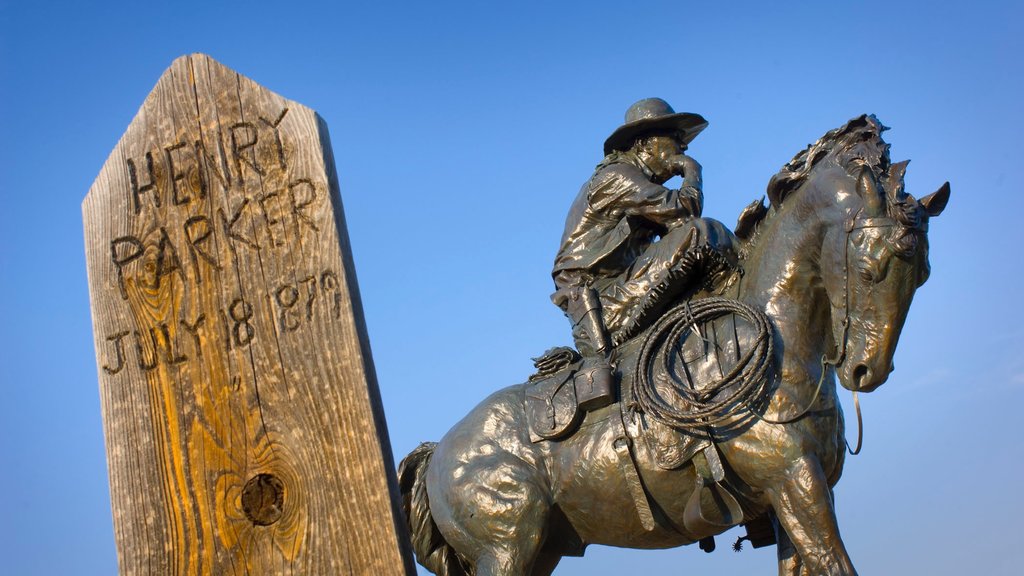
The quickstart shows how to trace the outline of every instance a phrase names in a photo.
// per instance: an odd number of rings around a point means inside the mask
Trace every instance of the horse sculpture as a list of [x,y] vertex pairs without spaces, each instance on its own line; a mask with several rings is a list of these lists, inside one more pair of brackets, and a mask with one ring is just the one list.
[[[778,546],[780,574],[850,575],[856,573],[839,534],[831,490],[841,475],[845,453],[844,423],[834,379],[851,391],[870,392],[885,382],[892,369],[892,357],[914,292],[928,277],[927,221],[943,211],[949,196],[949,184],[919,201],[903,191],[906,162],[892,164],[880,132],[886,129],[872,116],[861,116],[830,132],[796,156],[769,182],[769,209],[759,201],[743,212],[736,230],[740,248],[740,269],[712,293],[693,294],[678,314],[691,320],[704,296],[726,296],[765,318],[763,325],[734,313],[672,331],[665,351],[654,353],[663,369],[648,368],[650,332],[618,348],[615,366],[622,384],[619,403],[588,413],[574,434],[557,440],[531,440],[524,407],[525,383],[500,390],[479,404],[437,444],[422,444],[401,463],[399,475],[406,513],[419,563],[441,575],[548,575],[563,555],[580,555],[589,543],[638,548],[667,548],[704,540],[736,524],[759,518],[772,521]],[[687,425],[685,417],[695,403],[672,391],[698,390],[721,375],[741,371],[755,349],[765,361],[743,395],[732,385],[703,394],[720,401]],[[673,466],[659,465],[655,430],[663,438],[676,438],[681,456]],[[683,358],[696,344],[713,351],[695,360]]]

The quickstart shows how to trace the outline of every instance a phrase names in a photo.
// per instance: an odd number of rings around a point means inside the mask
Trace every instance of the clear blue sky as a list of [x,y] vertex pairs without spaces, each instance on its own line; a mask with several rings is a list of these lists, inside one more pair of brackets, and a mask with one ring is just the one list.
[[[222,2],[0,2],[0,388],[0,495],[0,551],[7,574],[113,574],[116,564],[83,248],[80,203],[103,163],[161,73],[177,55],[202,51],[275,91],[317,110],[329,123],[378,376],[395,454],[400,458],[422,440],[436,439],[491,390],[526,379],[532,357],[550,346],[569,342],[566,320],[549,301],[551,264],[569,203],[600,157],[601,145],[632,101],[653,95],[706,117],[711,125],[690,147],[704,167],[706,214],[732,224],[741,207],[762,193],[769,177],[799,149],[858,113],[875,113],[887,126],[894,160],[912,158],[906,188],[919,197],[951,180],[953,199],[930,233],[933,275],[914,301],[889,383],[864,399],[867,431],[864,454],[850,458],[836,494],[843,536],[861,574],[1018,574],[1024,554],[1020,541],[1023,496],[1024,316],[1021,311],[1022,134],[1024,130],[1024,13],[1019,2],[553,2]],[[730,553],[731,532],[711,556],[693,547],[655,553],[592,547],[585,558],[565,560],[557,574],[617,574],[627,565],[655,573],[774,574],[774,549]]]

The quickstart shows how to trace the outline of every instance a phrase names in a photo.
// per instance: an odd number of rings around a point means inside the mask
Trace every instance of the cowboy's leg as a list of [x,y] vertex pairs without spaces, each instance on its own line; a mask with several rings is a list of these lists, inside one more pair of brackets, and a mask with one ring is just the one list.
[[602,303],[597,290],[592,286],[593,278],[578,272],[562,271],[554,277],[557,290],[552,296],[553,302],[561,308],[571,323],[574,343],[583,360],[583,364],[573,377],[580,409],[591,410],[607,405],[614,401],[615,381],[610,362],[611,342],[603,321]]
[[574,381],[579,407],[584,410],[593,410],[607,405],[613,402],[615,397],[615,382],[610,362],[612,348],[608,333],[603,322],[600,299],[597,291],[588,285],[571,289],[566,308],[566,313],[573,325],[573,337],[578,350],[583,357],[583,364],[574,377]]
[[701,245],[709,247],[719,254],[730,264],[736,264],[736,249],[738,241],[732,231],[719,221],[711,218],[696,218],[690,222],[698,231],[701,241]]
[[657,241],[648,246],[634,261],[628,270],[604,287],[599,287],[606,323],[615,343],[620,343],[637,332],[666,305],[674,300],[694,282],[700,267],[692,255],[701,251],[707,244],[706,227],[701,219],[693,219],[672,229]]

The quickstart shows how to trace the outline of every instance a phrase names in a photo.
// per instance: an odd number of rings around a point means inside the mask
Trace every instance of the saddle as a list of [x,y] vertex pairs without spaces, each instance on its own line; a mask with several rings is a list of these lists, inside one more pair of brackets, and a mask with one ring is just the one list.
[[[617,404],[610,408],[621,417],[620,431],[614,447],[642,523],[646,529],[653,530],[658,526],[656,507],[643,486],[640,470],[654,468],[667,470],[694,466],[696,485],[686,505],[683,521],[687,533],[701,542],[702,549],[713,549],[713,535],[744,521],[744,514],[726,481],[725,469],[717,448],[709,436],[697,430],[686,430],[668,425],[635,408],[632,404],[633,371],[625,366],[618,376]],[[537,370],[525,388],[525,406],[531,441],[558,440],[569,437],[581,423],[586,410],[580,409],[581,399],[586,397],[587,390],[578,390],[574,377],[582,362],[574,349],[562,347],[550,350],[534,361]],[[722,370],[720,354],[739,360],[741,354],[734,330],[721,330],[709,323],[694,328],[694,336],[680,350],[677,363],[682,377],[693,390],[703,388],[703,382],[687,366],[713,361]],[[636,358],[639,345],[635,338],[619,346],[620,358]]]
[[[653,459],[656,466],[663,469],[679,468],[692,462],[697,472],[697,485],[685,509],[684,523],[689,533],[695,535],[704,549],[714,545],[711,536],[741,521],[743,514],[736,500],[722,484],[725,476],[723,465],[712,442],[706,438],[686,434],[640,414],[629,414],[620,401],[612,410],[621,412],[622,426],[614,447],[638,512],[646,529],[654,530],[658,525],[640,476],[638,461]],[[585,416],[579,401],[587,392],[578,390],[574,376],[582,363],[577,353],[570,348],[555,348],[535,360],[538,370],[526,387],[524,397],[531,441],[558,440],[571,436]],[[625,378],[626,389],[620,385],[620,394],[627,396],[631,378]]]
[[[573,433],[581,422],[585,412],[579,405],[591,393],[584,382],[575,382],[575,375],[582,364],[581,356],[573,349],[568,347],[556,347],[533,359],[537,372],[529,378],[524,394],[525,408],[531,442],[564,439]],[[676,429],[642,415],[636,415],[634,439],[643,441],[655,465],[662,469],[669,470],[681,467],[710,444],[708,440]],[[620,377],[617,401],[631,396],[632,377]]]
[[[561,440],[570,436],[583,419],[584,413],[580,406],[590,393],[585,382],[575,381],[575,374],[583,364],[581,355],[568,346],[558,346],[551,349],[533,362],[538,371],[529,377],[524,394],[524,400],[530,441]],[[657,467],[668,470],[680,467],[688,462],[697,453],[711,445],[707,439],[694,436],[641,414],[637,416],[636,439],[644,442]],[[626,377],[624,382],[618,382],[616,401],[630,397],[632,378]]]
[[[531,376],[525,390],[525,408],[531,441],[558,440],[569,437],[577,429],[586,412],[580,406],[582,398],[586,398],[589,390],[580,390],[581,383],[575,381],[575,375],[582,363],[579,354],[570,347],[558,347],[547,351],[543,356],[533,359],[538,372]],[[695,455],[712,444],[708,439],[689,434],[639,414],[628,416],[637,423],[631,430],[634,441],[642,441],[645,445],[645,454],[658,468],[669,470],[679,468],[691,461]],[[625,377],[618,387],[619,399],[630,397],[631,377]]]

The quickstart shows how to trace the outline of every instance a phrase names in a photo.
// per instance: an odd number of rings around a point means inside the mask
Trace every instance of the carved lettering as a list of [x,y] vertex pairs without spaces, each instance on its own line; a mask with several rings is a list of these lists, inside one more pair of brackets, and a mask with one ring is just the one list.
[[133,331],[136,347],[139,368],[144,371],[149,371],[155,369],[158,364],[158,360],[156,336],[156,331],[152,327],[148,329],[151,338],[152,350],[151,359],[147,359],[140,334],[138,330]]
[[141,257],[144,253],[145,248],[142,242],[138,239],[132,236],[122,236],[111,241],[111,258],[117,273],[118,286],[123,299],[127,301],[128,295],[124,278],[124,267],[129,263]]
[[104,364],[102,367],[105,372],[112,375],[119,373],[123,369],[125,358],[124,353],[123,338],[130,333],[127,331],[122,331],[107,337],[107,342],[113,342],[115,349],[116,363],[114,367],[110,367],[108,364]]
[[228,308],[228,315],[233,322],[230,330],[230,334],[233,338],[234,344],[238,346],[248,346],[255,337],[256,333],[251,321],[255,313],[252,305],[241,298],[235,298]]
[[273,298],[267,298],[277,308],[277,325],[282,333],[289,333],[298,330],[304,322],[309,322],[313,320],[317,310],[318,293],[322,291],[325,298],[335,303],[332,309],[324,311],[328,319],[335,319],[340,318],[341,306],[341,295],[336,274],[330,270],[324,270],[320,276],[319,287],[317,275],[308,275],[297,282],[280,285],[273,292]]
[[342,297],[339,281],[337,275],[333,272],[329,270],[322,273],[321,278],[321,285],[326,293],[330,292],[333,296],[333,315],[335,319],[340,318]]
[[174,365],[182,363],[188,360],[186,356],[179,354],[175,354],[174,350],[175,346],[170,334],[169,326],[165,323],[161,323],[160,327],[163,338],[164,345],[165,359],[168,365]]
[[[254,120],[237,122],[196,137],[184,137],[126,158],[130,211],[139,216],[145,207],[157,208],[141,230],[115,238],[110,243],[110,262],[122,300],[129,300],[129,285],[154,290],[167,289],[168,278],[175,277],[199,287],[237,264],[241,251],[283,250],[321,231],[316,216],[319,203],[327,200],[326,184],[301,175],[289,175],[290,163],[285,127],[289,108],[252,114]],[[229,351],[250,346],[259,335],[256,325],[264,318],[271,319],[280,335],[296,332],[319,317],[328,320],[340,318],[342,293],[337,274],[329,269],[291,277],[297,279],[273,286],[258,297],[235,296],[224,308],[200,309],[177,318],[112,332],[106,339],[106,359],[101,370],[111,375],[124,373],[125,366],[146,371],[203,359],[207,341],[222,340]],[[259,178],[260,187],[254,191],[247,178]],[[186,211],[177,217],[167,209]]]
[[[181,314],[176,323],[189,338],[174,338],[171,331],[172,323],[159,322],[145,330],[121,330],[105,338],[112,346],[112,359],[101,366],[104,372],[111,375],[120,374],[129,361],[125,343],[130,335],[133,339],[137,365],[141,371],[154,371],[160,364],[174,366],[194,360],[202,360],[204,356],[203,347],[209,344],[203,337],[211,335],[206,330],[220,330],[227,351],[250,346],[258,336],[255,323],[268,312],[281,335],[296,332],[317,318],[332,321],[340,318],[342,298],[338,277],[333,270],[328,269],[316,274],[307,274],[299,280],[278,285],[267,293],[265,303],[272,308],[265,312],[243,297],[236,295],[225,308],[216,310],[212,321],[205,311],[199,310],[191,318]],[[181,345],[178,341],[183,339],[190,343]],[[330,304],[324,306],[318,305],[322,301]]]
[[233,256],[237,259],[236,243],[240,243],[251,248],[255,249],[259,248],[255,238],[247,238],[236,230],[236,226],[241,218],[244,211],[249,204],[249,199],[245,198],[236,209],[229,222],[222,209],[218,211],[221,220],[224,233],[230,241],[229,243]]
[[291,309],[298,303],[299,297],[299,291],[294,285],[284,285],[275,291],[275,299],[280,308],[279,317],[280,328],[282,332],[291,332],[297,330],[301,321],[301,316],[297,314]]
[[161,226],[160,231],[161,235],[157,250],[157,258],[153,281],[150,286],[154,289],[159,289],[161,284],[162,278],[167,275],[176,272],[184,284],[185,278],[177,252],[167,233],[166,229]]
[[152,153],[147,151],[144,156],[145,160],[146,171],[148,175],[148,182],[144,184],[140,185],[138,173],[134,160],[130,158],[127,159],[127,166],[131,188],[134,209],[136,216],[141,212],[141,194],[148,192],[153,192],[153,201],[156,207],[161,207],[161,200],[157,185],[157,181]]
[[294,181],[288,185],[291,202],[292,214],[294,219],[296,239],[301,241],[301,231],[300,223],[304,223],[317,233],[319,230],[314,221],[305,211],[317,198],[316,188],[312,181],[306,178],[302,178]]
[[[362,318],[343,300],[339,320],[337,298],[346,293],[351,256],[335,191],[334,166],[325,126],[313,110],[274,94],[200,53],[177,59],[144,103],[89,189],[81,207],[91,303],[96,365],[107,430],[113,505],[123,572],[207,574],[287,572],[290,566],[311,574],[338,572],[338,565],[357,573],[412,571],[412,562],[390,505],[395,474],[390,462],[377,462],[387,449],[376,382],[366,370],[369,358]],[[385,519],[370,541],[374,548],[354,561],[346,546],[361,545],[360,527],[340,533],[336,514],[324,516],[316,495],[352,496],[358,505],[343,510]],[[353,465],[369,471],[358,478],[344,476]],[[276,499],[264,489],[280,479]],[[355,439],[348,428],[361,430]]]
[[[185,205],[191,202],[192,199],[190,195],[186,195],[182,196],[183,192],[181,182],[187,178],[187,172],[179,172],[178,170],[184,162],[180,161],[176,165],[174,153],[188,147],[187,143],[183,142],[179,142],[170,146],[166,146],[164,150],[166,158],[168,175],[170,179],[172,203],[177,206]],[[203,197],[202,190],[199,198]]]
[[267,233],[272,245],[277,246],[282,246],[286,244],[284,237],[287,233],[283,230],[279,230],[279,234],[275,234],[275,226],[283,227],[281,220],[273,216],[274,211],[273,206],[275,200],[280,200],[280,195],[276,190],[259,197],[258,202],[260,206],[266,226]]
[[165,363],[172,366],[187,361],[187,357],[175,353],[173,343],[170,336],[169,329],[166,323],[161,323],[156,327],[148,328],[150,346],[152,351],[151,355],[145,350],[142,341],[143,339],[138,330],[134,331],[139,368],[145,371],[153,370],[158,366],[160,359],[160,348],[164,352],[163,356]]
[[202,352],[201,339],[199,335],[199,328],[205,323],[206,319],[205,313],[199,313],[194,322],[189,324],[184,318],[180,319],[180,323],[185,330],[192,336],[194,345],[195,354],[198,359],[202,359]]
[[221,266],[213,255],[201,247],[213,235],[208,216],[199,215],[190,218],[186,221],[183,227],[193,266],[193,270],[197,284],[202,284],[202,276],[199,265],[199,258],[201,258],[217,271],[221,271]]
[[227,315],[223,309],[219,309],[218,312],[220,319],[219,323],[222,329],[222,335],[226,351],[230,352],[233,348],[232,341],[232,337],[230,329],[230,324]]
[[239,180],[244,180],[244,175],[242,169],[243,163],[260,176],[264,176],[265,172],[259,165],[254,153],[251,159],[243,152],[254,147],[258,141],[258,131],[255,125],[248,122],[237,122],[229,128],[232,151],[237,173]]
[[227,168],[223,147],[221,142],[218,138],[217,143],[217,150],[219,153],[216,157],[209,153],[204,143],[200,140],[196,140],[194,146],[196,156],[203,168],[200,171],[200,178],[201,194],[204,198],[210,190],[211,181],[208,175],[212,174],[219,183],[222,191],[227,191],[232,183],[230,170]]
[[307,292],[306,317],[307,321],[312,320],[314,306],[316,299],[316,277],[311,275],[303,279],[301,283],[306,286]]
[[280,132],[278,128],[288,111],[288,108],[284,108],[274,122],[260,116],[259,120],[267,126],[273,131],[275,143],[277,148],[279,164],[282,170],[287,170],[287,165],[283,143]]

